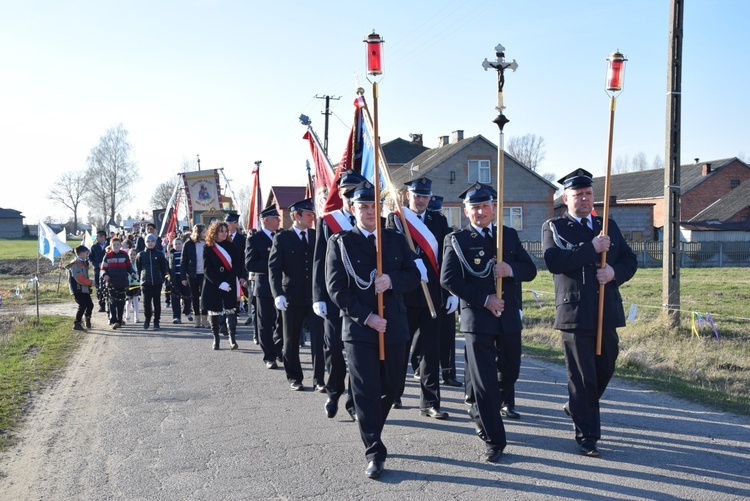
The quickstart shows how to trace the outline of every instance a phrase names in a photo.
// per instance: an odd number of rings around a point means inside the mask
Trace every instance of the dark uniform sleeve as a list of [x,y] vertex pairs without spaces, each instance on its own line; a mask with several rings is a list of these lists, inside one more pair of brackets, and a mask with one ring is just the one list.
[[542,241],[544,252],[544,260],[550,273],[557,274],[567,273],[597,262],[599,256],[594,247],[593,243],[589,241],[576,246],[569,250],[558,247],[554,239],[554,235],[551,225],[555,225],[555,220],[549,220],[542,226]]
[[614,282],[619,286],[630,280],[636,274],[638,263],[637,256],[632,250],[622,235],[616,223],[610,219],[609,222],[609,234],[614,237],[618,248],[617,259],[613,262],[608,262],[615,272]]
[[461,263],[452,245],[452,239],[455,234],[458,239],[460,231],[446,236],[444,241],[443,262],[441,273],[441,286],[460,298],[467,302],[470,307],[477,308],[483,308],[487,300],[487,293],[474,285],[470,284],[465,277],[465,272]]
[[282,286],[283,270],[286,268],[284,254],[280,240],[285,236],[283,233],[275,236],[272,246],[268,261],[268,267],[269,281],[273,297],[275,298],[284,295]]
[[327,234],[330,230],[323,219],[319,217],[316,227],[316,236],[313,260],[313,283],[312,300],[314,303],[324,301],[329,298],[326,288],[325,265],[326,261],[327,239]]
[[[421,281],[421,274],[415,262],[416,256],[409,248],[404,236],[392,230],[386,230],[391,233],[390,238],[399,246],[391,250],[390,246],[382,249],[384,255],[384,259],[389,259],[389,254],[392,258],[393,253],[397,252],[401,255],[401,259],[403,263],[400,269],[395,271],[388,271],[387,273],[391,280],[393,294],[402,294],[418,287]],[[384,237],[384,245],[389,242]]]

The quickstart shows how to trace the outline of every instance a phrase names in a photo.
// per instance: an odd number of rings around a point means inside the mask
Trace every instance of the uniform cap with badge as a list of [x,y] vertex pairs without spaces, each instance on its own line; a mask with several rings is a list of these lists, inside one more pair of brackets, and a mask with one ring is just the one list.
[[229,213],[225,215],[224,222],[231,223],[235,223],[239,222],[239,216],[240,215],[236,214]]
[[559,179],[557,183],[562,184],[564,189],[578,189],[593,186],[592,174],[584,169],[579,168]]
[[428,178],[426,176],[403,183],[407,186],[408,191],[417,195],[424,196],[432,196],[432,181]]
[[373,184],[366,180],[364,180],[352,189],[343,194],[353,203],[370,203],[375,201],[375,190]]
[[464,201],[464,205],[475,205],[494,201],[495,199],[496,191],[491,186],[480,183],[476,183],[459,195],[458,197]]
[[280,217],[280,215],[275,205],[267,208],[260,212],[260,218],[276,217]]
[[442,210],[444,197],[440,196],[437,196],[433,195],[429,201],[427,209],[430,210],[434,211],[438,211]]
[[288,209],[292,212],[299,211],[315,212],[314,206],[311,198],[309,198],[293,203]]
[[338,181],[338,187],[347,186],[355,186],[366,180],[365,178],[356,172],[351,170],[349,170],[342,174]]

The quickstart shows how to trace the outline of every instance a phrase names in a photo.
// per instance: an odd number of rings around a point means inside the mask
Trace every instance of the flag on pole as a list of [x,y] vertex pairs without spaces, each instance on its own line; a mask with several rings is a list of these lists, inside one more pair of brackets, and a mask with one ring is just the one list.
[[328,196],[329,191],[332,189],[334,177],[332,165],[311,125],[308,125],[308,129],[302,138],[308,140],[315,167],[315,182],[311,195],[313,198],[316,212],[319,216],[323,214]]
[[340,177],[350,170],[357,172],[361,172],[362,155],[362,131],[363,127],[362,112],[365,103],[362,96],[358,96],[353,103],[355,107],[354,118],[345,150],[339,163],[335,175],[332,179],[324,211],[329,212],[340,209],[344,204],[340,197],[337,188]]
[[261,230],[260,222],[261,202],[262,197],[259,176],[259,172],[260,162],[257,162],[253,167],[251,171],[251,182],[250,197],[247,214],[247,229]]
[[67,241],[67,231],[65,227],[63,227],[63,229],[55,235],[61,240],[59,241],[66,243]]
[[113,225],[109,225],[109,232],[117,234],[118,233],[118,229],[117,227]]
[[93,244],[91,235],[88,230],[86,230],[82,238],[81,245],[87,247],[90,251]]
[[44,256],[54,263],[54,258],[61,256],[66,252],[72,251],[72,248],[66,243],[60,240],[53,230],[50,229],[47,225],[40,221],[38,225],[38,250],[39,254]]

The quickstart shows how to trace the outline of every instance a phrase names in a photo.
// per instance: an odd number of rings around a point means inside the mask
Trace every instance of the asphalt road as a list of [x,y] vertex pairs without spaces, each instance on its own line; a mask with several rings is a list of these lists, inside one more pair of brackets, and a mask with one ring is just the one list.
[[[259,348],[251,342],[251,328],[240,326],[239,350],[231,353],[225,340],[220,351],[212,351],[209,331],[167,323],[159,333],[131,325],[115,331],[105,328],[104,314],[95,314],[95,325],[62,377],[33,400],[18,445],[0,458],[0,500],[157,499],[425,499],[436,500],[463,499],[695,499],[750,499],[750,418],[718,412],[614,379],[602,402],[603,435],[600,459],[578,456],[570,420],[560,409],[566,398],[565,368],[525,357],[517,390],[521,421],[506,421],[509,443],[502,461],[496,466],[479,460],[484,445],[476,438],[464,406],[462,389],[442,388],[442,409],[451,413],[449,421],[437,421],[419,416],[417,383],[409,376],[403,409],[390,412],[383,438],[390,451],[382,479],[366,479],[364,449],[356,426],[343,411],[334,419],[325,418],[323,393],[290,391],[282,370],[265,370]],[[311,374],[309,349],[302,350],[307,385]]]

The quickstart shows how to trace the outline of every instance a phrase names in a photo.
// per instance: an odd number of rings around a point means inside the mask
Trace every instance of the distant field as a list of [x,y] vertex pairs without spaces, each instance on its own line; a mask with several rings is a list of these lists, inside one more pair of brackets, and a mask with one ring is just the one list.
[[37,239],[6,239],[0,238],[0,260],[5,259],[35,259],[37,255]]

